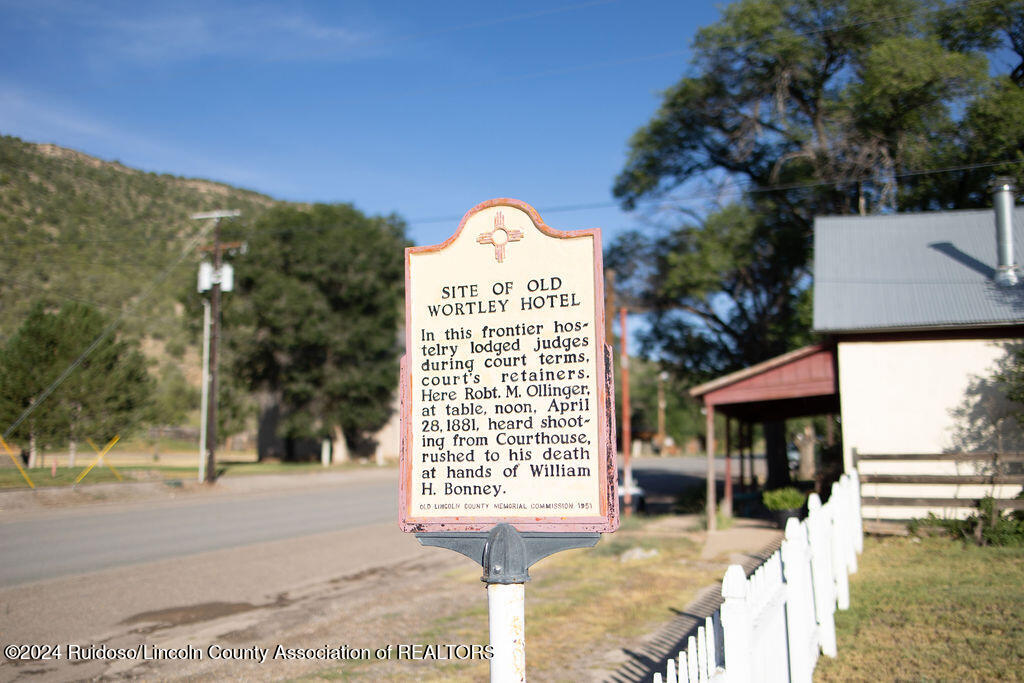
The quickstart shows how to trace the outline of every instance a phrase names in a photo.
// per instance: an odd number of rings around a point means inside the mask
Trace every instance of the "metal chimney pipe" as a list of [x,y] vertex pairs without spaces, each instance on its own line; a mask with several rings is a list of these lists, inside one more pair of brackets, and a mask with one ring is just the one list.
[[1015,189],[1012,178],[1002,177],[995,179],[993,202],[995,211],[998,265],[995,279],[996,285],[1008,287],[1017,285],[1020,279],[1017,265],[1014,261],[1013,226],[1014,195]]

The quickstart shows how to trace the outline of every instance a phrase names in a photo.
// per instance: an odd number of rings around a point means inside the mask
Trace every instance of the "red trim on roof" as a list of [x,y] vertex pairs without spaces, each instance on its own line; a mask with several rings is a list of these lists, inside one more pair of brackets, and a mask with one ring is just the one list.
[[836,395],[838,390],[833,348],[820,345],[813,345],[790,352],[690,389],[691,396],[702,397],[705,405],[714,406],[718,405]]

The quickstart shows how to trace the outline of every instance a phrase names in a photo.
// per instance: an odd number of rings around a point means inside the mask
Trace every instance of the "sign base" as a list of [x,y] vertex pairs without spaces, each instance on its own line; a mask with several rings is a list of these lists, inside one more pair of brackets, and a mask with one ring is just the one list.
[[600,540],[601,534],[594,532],[569,533],[565,532],[520,532],[510,524],[500,523],[487,532],[427,532],[414,534],[422,545],[445,548],[460,553],[481,565],[484,571],[482,582],[503,584],[522,583],[529,581],[528,568],[538,561],[560,551],[577,548],[593,547]]

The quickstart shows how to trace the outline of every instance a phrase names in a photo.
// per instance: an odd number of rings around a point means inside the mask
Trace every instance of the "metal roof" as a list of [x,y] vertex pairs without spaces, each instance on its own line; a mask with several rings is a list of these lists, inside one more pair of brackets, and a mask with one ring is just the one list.
[[[1009,288],[998,287],[993,280],[997,264],[995,214],[993,210],[966,210],[862,217],[847,216],[821,217],[815,220],[814,269],[814,330],[820,332],[874,331],[1000,325],[1024,322],[1024,284]],[[1024,265],[1024,208],[1013,209],[1014,254],[1017,265]]]

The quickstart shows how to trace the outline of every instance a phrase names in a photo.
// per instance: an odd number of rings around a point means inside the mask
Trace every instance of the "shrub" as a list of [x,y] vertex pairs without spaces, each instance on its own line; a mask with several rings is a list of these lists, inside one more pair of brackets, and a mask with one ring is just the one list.
[[[995,508],[995,498],[985,497],[979,502],[979,510],[965,519],[940,519],[930,512],[927,518],[915,520],[908,524],[909,531],[916,536],[929,529],[941,529],[951,537],[965,542],[973,541],[980,545],[1008,546],[1024,545],[1024,514],[1021,510],[1006,514]],[[1024,491],[1017,498],[1024,497]]]
[[797,509],[802,507],[806,499],[806,495],[794,487],[786,487],[764,492],[762,498],[765,506],[770,510],[784,510]]

